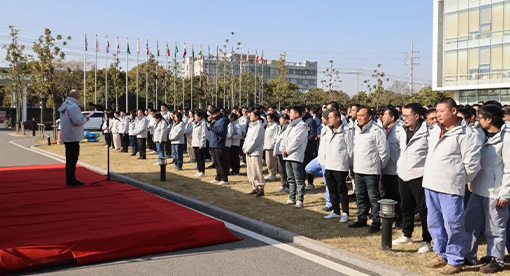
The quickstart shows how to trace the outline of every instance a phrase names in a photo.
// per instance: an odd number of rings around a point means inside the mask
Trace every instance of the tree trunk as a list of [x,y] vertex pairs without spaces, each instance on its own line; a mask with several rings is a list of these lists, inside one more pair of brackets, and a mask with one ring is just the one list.
[[40,124],[43,124],[44,109],[45,105],[43,97],[41,97],[40,100],[40,105],[41,103],[40,110],[41,108],[40,115]]
[[19,121],[20,119],[20,113],[19,96],[19,91],[16,91],[15,94],[16,95],[15,98],[16,110],[15,123],[16,132],[19,133],[20,129]]
[[[53,131],[53,126],[57,125],[56,124],[56,106],[55,102],[56,98],[55,93],[51,93],[52,97],[52,107],[53,111],[52,118],[53,119],[52,124],[52,129]],[[56,137],[53,138],[56,140]]]

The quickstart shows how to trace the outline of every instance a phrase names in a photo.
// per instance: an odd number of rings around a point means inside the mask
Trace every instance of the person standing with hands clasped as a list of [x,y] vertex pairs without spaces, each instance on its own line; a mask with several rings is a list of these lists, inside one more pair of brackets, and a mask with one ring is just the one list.
[[81,96],[79,91],[73,89],[71,90],[67,99],[58,110],[60,113],[61,139],[65,146],[66,163],[65,167],[66,175],[66,186],[82,186],[85,184],[79,181],[75,178],[76,164],[78,160],[79,152],[79,142],[84,139],[84,124],[88,122],[89,118],[82,115],[79,105]]
[[247,176],[249,181],[253,188],[249,195],[255,195],[259,197],[264,195],[264,187],[266,184],[262,171],[263,169],[262,158],[264,142],[264,136],[265,130],[262,125],[262,121],[258,110],[250,110],[249,115],[250,121],[247,134],[243,146],[243,153],[246,154],[247,168]]
[[205,153],[206,149],[208,132],[207,123],[205,119],[205,112],[199,110],[195,112],[193,126],[192,141],[191,145],[192,145],[194,151],[197,164],[198,173],[194,176],[199,177],[203,177],[205,173]]

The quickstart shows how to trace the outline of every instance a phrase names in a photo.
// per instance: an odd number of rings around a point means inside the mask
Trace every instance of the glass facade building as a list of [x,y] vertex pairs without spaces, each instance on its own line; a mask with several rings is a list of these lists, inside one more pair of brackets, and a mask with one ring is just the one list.
[[506,103],[510,103],[510,0],[434,0],[434,32],[433,89],[443,91],[453,91],[457,101],[464,104],[490,100],[498,100]]

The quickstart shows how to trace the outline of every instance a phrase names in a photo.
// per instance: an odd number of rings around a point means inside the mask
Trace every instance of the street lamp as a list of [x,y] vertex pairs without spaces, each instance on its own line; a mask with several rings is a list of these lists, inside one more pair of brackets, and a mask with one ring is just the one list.
[[393,219],[395,216],[395,206],[397,203],[397,201],[390,199],[382,199],[377,202],[380,204],[380,216],[382,219],[382,230],[381,245],[381,249],[385,251],[392,249],[392,233]]
[[160,181],[166,181],[166,164],[167,166],[166,158],[164,157],[160,158],[158,158],[158,163],[160,167]]

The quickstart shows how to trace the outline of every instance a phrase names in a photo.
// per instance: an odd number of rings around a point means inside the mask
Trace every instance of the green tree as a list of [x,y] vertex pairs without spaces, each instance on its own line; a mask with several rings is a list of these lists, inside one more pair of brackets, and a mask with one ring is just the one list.
[[288,70],[285,65],[286,63],[286,54],[285,52],[282,54],[280,54],[280,58],[277,62],[279,76],[275,81],[274,96],[276,100],[278,103],[278,108],[281,109],[281,102],[288,98],[289,98],[291,90],[290,87],[290,83],[285,77],[286,74],[287,76]]
[[419,103],[423,105],[434,105],[442,99],[446,97],[453,97],[452,92],[448,91],[447,92],[435,91],[432,90],[432,87],[428,86],[424,86],[417,92],[411,94],[409,100],[408,98],[408,102],[415,102]]
[[357,104],[367,106],[371,105],[370,104],[370,100],[366,92],[364,91],[360,91],[352,97],[350,101],[351,104]]
[[[326,79],[321,80],[321,82],[323,86],[323,90],[326,91],[331,92],[339,88],[338,83],[339,83],[343,82],[340,80],[339,71],[333,67],[334,65],[334,61],[330,59],[329,64],[330,62],[330,68],[326,68],[323,72],[324,76],[325,75]],[[332,95],[330,95],[328,99],[330,102],[332,99]]]
[[[12,39],[11,43],[3,46],[3,48],[7,50],[7,52],[5,60],[10,63],[9,74],[10,72],[11,85],[15,93],[16,101],[16,131],[19,132],[20,128],[20,123],[24,121],[23,115],[21,111],[22,103],[23,96],[26,96],[24,90],[26,87],[26,79],[29,72],[28,60],[28,56],[24,53],[25,49],[25,45],[20,45],[18,41],[19,30],[14,27],[15,26],[9,25],[11,38]],[[22,123],[21,125],[22,131],[24,131],[24,127]]]

